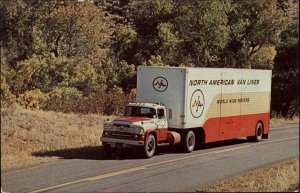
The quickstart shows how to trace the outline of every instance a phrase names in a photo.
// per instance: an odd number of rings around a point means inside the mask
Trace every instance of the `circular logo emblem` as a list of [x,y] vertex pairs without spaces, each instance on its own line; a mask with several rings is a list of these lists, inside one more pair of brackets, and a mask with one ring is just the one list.
[[190,103],[190,107],[191,113],[194,118],[199,118],[202,114],[204,110],[205,102],[203,92],[199,89],[198,89],[194,91],[191,97]]
[[168,81],[163,77],[158,77],[154,79],[152,84],[154,89],[159,92],[163,92],[167,89],[168,85]]

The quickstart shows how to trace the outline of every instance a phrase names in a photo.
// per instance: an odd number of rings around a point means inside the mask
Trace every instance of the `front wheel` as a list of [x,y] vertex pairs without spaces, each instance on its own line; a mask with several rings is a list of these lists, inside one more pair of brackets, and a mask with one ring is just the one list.
[[193,151],[195,146],[195,136],[194,132],[190,130],[190,132],[189,130],[183,139],[183,143],[182,144],[184,152],[185,152],[189,153]]
[[115,149],[111,147],[112,146],[106,143],[103,143],[102,146],[105,153],[109,154],[115,152]]
[[150,134],[147,139],[144,146],[143,151],[144,157],[146,158],[150,158],[154,155],[156,148],[156,141],[154,135]]

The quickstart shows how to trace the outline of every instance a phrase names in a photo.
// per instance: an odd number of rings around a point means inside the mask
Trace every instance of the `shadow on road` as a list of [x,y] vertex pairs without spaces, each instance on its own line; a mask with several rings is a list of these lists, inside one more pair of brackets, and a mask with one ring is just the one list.
[[129,159],[142,159],[135,152],[131,151],[126,151],[124,150],[113,153],[107,154],[109,153],[104,152],[102,146],[85,146],[87,147],[72,148],[61,150],[46,151],[36,152],[32,153],[33,156],[40,157],[59,157],[62,159],[78,159],[97,160],[108,160]]
[[[78,159],[99,160],[113,160],[136,159],[143,159],[140,153],[130,150],[122,150],[114,153],[108,154],[103,150],[102,146],[89,146],[85,147],[73,148],[60,150],[37,152],[32,153],[33,156],[40,157],[58,157],[62,159]],[[220,147],[235,145],[245,143],[248,141],[245,139],[235,139],[231,140],[222,141],[218,142],[208,143],[204,145],[199,149],[195,150],[196,151],[201,152],[201,149],[210,149]],[[183,152],[179,145],[174,146],[158,147],[155,157],[156,156],[167,154],[183,154]]]
[[230,139],[232,140],[227,140],[216,142],[209,143],[205,144],[203,148],[206,149],[214,148],[218,147],[227,146],[235,145],[249,142],[245,139]]
[[[246,143],[249,142],[245,139],[230,139],[232,140],[227,140],[216,142],[207,143],[203,145],[200,146],[202,147],[195,148],[195,150],[193,151],[201,152],[201,150],[207,149],[211,149],[219,147],[223,147],[235,145]],[[158,154],[179,153],[183,153],[183,151],[177,146],[171,147],[165,146],[167,147],[162,147],[158,149]]]

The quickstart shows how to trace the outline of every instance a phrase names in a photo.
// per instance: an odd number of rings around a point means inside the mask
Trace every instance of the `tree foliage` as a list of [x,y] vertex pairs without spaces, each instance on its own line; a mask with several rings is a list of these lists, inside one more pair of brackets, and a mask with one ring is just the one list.
[[272,106],[273,114],[290,118],[294,115],[299,115],[299,38],[299,25],[298,21],[293,21],[288,27],[281,35],[281,41],[278,46],[278,54],[276,55],[274,69],[273,74],[272,89]]
[[[255,0],[251,1],[217,0],[206,1],[190,0],[127,0],[85,1],[65,0],[61,1],[51,0],[46,1],[38,0],[20,0],[15,2],[10,0],[1,0],[0,5],[0,51],[1,73],[1,105],[10,104],[17,102],[29,108],[43,108],[47,110],[62,110],[70,113],[72,105],[85,112],[100,112],[113,113],[109,108],[119,112],[118,108],[113,101],[118,101],[117,96],[133,96],[128,94],[136,85],[136,69],[138,65],[158,66],[221,67],[273,69],[272,100],[272,108],[275,113],[288,117],[297,113],[299,109],[297,88],[299,82],[298,59],[298,23],[297,10],[298,2],[294,0]],[[104,105],[106,99],[106,106],[95,111],[92,110],[92,103]],[[277,93],[289,93],[287,98]],[[98,103],[97,98],[103,102]]]
[[101,59],[106,57],[107,47],[106,45],[110,34],[109,24],[104,16],[104,13],[91,3],[87,3],[77,4],[71,3],[53,9],[45,21],[41,26],[41,31],[46,35],[44,39],[50,52],[55,54],[56,57],[60,56],[73,57],[80,57],[87,58],[101,62]]
[[[267,47],[271,48],[271,47],[276,45],[280,40],[280,33],[285,29],[288,22],[288,18],[284,17],[284,13],[277,5],[276,1],[264,0],[255,0],[253,1],[242,1],[232,2],[225,8],[228,19],[228,23],[230,27],[230,40],[228,43],[224,53],[225,65],[229,63],[234,67],[258,68],[257,63],[260,63],[260,67],[264,64],[266,69],[272,69],[272,63],[268,62],[269,58],[272,58],[272,53]],[[257,61],[257,54],[262,55],[271,55],[267,57],[260,57],[260,59],[266,59]]]
[[274,0],[240,1],[222,1],[218,0],[208,1],[198,1],[194,0],[184,1],[173,1],[175,0],[161,1],[144,0],[142,1],[133,1],[130,5],[131,12],[127,16],[131,26],[128,30],[128,33],[135,34],[130,40],[130,44],[124,40],[124,47],[122,41],[118,41],[118,46],[123,46],[122,50],[118,50],[119,57],[131,63],[140,65],[147,61],[153,56],[160,56],[166,64],[178,66],[184,64],[195,64],[193,66],[255,68],[259,68],[272,69],[273,65],[274,54],[276,51],[275,45],[279,42],[281,31],[286,28],[288,21],[282,9],[278,6],[278,2]]

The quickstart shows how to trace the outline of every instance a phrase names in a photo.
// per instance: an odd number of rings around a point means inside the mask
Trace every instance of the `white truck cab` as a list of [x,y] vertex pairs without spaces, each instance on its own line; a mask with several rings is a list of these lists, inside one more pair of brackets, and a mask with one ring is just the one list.
[[[167,142],[168,121],[166,116],[167,112],[165,106],[159,103],[130,103],[126,106],[124,116],[115,119],[112,121],[104,123],[104,129],[103,134],[101,139],[105,151],[110,151],[114,148],[130,147],[135,146],[139,146],[143,148],[139,148],[144,151],[146,157],[152,157],[158,142]],[[146,150],[144,147],[146,142],[147,144]],[[150,135],[150,139],[145,141],[149,137]]]

